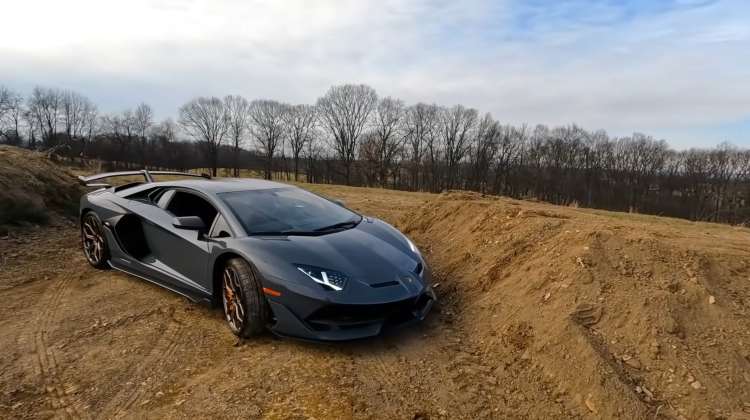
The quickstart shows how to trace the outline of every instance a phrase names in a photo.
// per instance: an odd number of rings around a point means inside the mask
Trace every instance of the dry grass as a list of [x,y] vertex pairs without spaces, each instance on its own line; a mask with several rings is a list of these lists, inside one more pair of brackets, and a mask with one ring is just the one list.
[[83,192],[71,171],[52,162],[43,154],[9,146],[0,146],[0,232],[6,232],[10,227],[32,223],[45,223],[56,217],[75,215],[79,198]]

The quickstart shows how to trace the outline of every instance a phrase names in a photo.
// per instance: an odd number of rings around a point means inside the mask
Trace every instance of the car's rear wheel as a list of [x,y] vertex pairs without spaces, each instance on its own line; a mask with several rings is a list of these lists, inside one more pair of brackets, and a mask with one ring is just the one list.
[[98,269],[105,269],[109,268],[108,262],[109,258],[109,251],[108,246],[101,221],[97,215],[93,212],[89,212],[84,215],[81,224],[81,234],[83,251],[89,264]]
[[244,260],[240,258],[233,258],[227,262],[223,272],[222,285],[222,298],[225,317],[230,328],[235,335],[246,338],[257,335],[265,329],[268,319],[268,307],[259,282],[251,266]]

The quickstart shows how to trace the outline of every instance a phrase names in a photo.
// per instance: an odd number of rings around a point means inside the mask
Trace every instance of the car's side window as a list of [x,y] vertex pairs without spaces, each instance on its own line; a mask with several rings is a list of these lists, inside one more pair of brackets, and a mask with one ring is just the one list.
[[166,190],[168,191],[162,193],[158,198],[157,203],[156,201],[157,206],[163,209],[166,209],[168,204],[174,195],[175,194],[175,190]]
[[224,238],[231,237],[231,229],[222,215],[218,214],[216,217],[208,236],[212,238]]
[[206,226],[211,226],[218,212],[213,205],[203,198],[195,194],[184,191],[174,190],[173,195],[166,205],[165,210],[177,217],[192,216],[197,216],[201,218]]
[[152,190],[147,194],[149,204],[158,205],[158,202],[160,198],[164,193],[166,190],[163,188],[156,188]]
[[152,189],[147,189],[136,193],[125,195],[126,199],[137,201],[148,204],[155,204],[154,198],[159,196],[159,195],[163,190],[163,188],[150,188]]

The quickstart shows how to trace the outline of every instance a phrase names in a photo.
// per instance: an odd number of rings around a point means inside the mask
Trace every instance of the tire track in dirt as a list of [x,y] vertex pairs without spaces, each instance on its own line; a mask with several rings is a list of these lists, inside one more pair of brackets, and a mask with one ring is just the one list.
[[50,397],[53,410],[64,417],[75,418],[89,418],[83,411],[83,404],[73,396],[67,395],[76,388],[74,384],[64,383],[60,377],[58,360],[54,350],[49,344],[49,330],[59,318],[60,306],[61,301],[69,290],[70,277],[64,275],[60,280],[54,283],[45,291],[40,303],[42,308],[34,321],[33,342],[33,347],[35,370],[40,377],[46,394]]
[[123,380],[126,384],[132,382],[133,386],[129,388],[123,388],[113,396],[97,416],[101,418],[119,418],[127,414],[128,410],[141,400],[151,387],[145,381],[150,372],[153,372],[174,353],[175,349],[183,343],[178,339],[182,336],[183,324],[173,318],[174,309],[168,315],[169,323],[165,332],[150,350],[147,356],[128,372],[128,378]]
[[[491,417],[489,410],[493,405],[486,391],[485,383],[487,374],[492,371],[484,361],[474,355],[456,358],[450,356],[460,351],[464,356],[472,353],[473,346],[462,332],[450,339],[431,336],[423,339],[429,341],[441,341],[439,345],[416,343],[403,344],[394,339],[387,338],[376,351],[369,349],[359,349],[353,359],[359,380],[378,385],[377,393],[382,393],[382,399],[369,400],[376,405],[387,402],[387,406],[375,406],[373,411],[386,418],[412,416],[416,418],[438,416],[452,418],[484,418]],[[396,412],[388,411],[395,407],[400,409]],[[405,394],[403,389],[411,389]]]
[[439,347],[439,354],[446,358],[445,363],[440,364],[443,372],[443,376],[449,379],[458,392],[451,396],[454,397],[453,406],[462,408],[461,415],[470,418],[488,418],[493,416],[491,411],[492,407],[497,408],[497,402],[491,396],[492,392],[496,387],[496,383],[492,383],[494,367],[485,360],[479,351],[479,347],[474,344],[462,330],[459,334],[449,339],[443,339],[444,343]]

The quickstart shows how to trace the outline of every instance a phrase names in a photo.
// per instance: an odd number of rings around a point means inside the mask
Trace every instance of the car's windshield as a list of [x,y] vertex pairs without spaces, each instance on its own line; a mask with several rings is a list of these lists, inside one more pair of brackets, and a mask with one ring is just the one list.
[[290,187],[258,190],[252,190],[224,193],[219,194],[220,198],[225,202],[243,226],[248,235],[289,234],[315,234],[323,233],[330,229],[343,229],[353,227],[361,220],[361,216],[341,206],[307,191],[297,188]]

